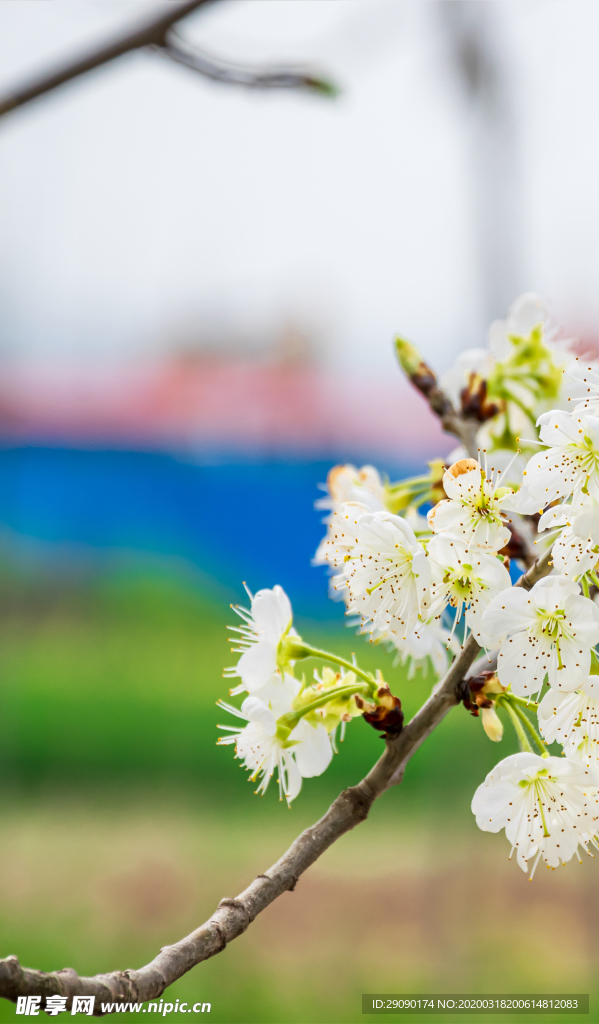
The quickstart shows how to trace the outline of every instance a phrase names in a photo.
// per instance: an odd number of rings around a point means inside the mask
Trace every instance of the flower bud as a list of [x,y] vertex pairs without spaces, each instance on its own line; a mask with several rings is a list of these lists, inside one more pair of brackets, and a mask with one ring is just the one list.
[[299,636],[293,633],[288,633],[283,636],[279,644],[277,661],[279,669],[289,670],[291,662],[309,657],[311,653]]
[[292,712],[283,715],[277,720],[276,727],[276,734],[277,738],[283,745],[287,745],[288,737],[298,724],[299,717],[296,713]]
[[382,683],[377,690],[378,705],[373,705],[356,696],[355,702],[362,712],[365,721],[378,731],[383,733],[385,738],[389,739],[399,734],[403,726],[403,714],[400,699],[391,694],[388,683]]
[[391,693],[389,684],[385,682],[380,685],[377,690],[377,696],[379,705],[383,707],[387,710],[393,710],[396,706],[397,699]]
[[499,680],[497,674],[494,672],[488,674],[482,688],[483,693],[487,694],[492,693],[501,693],[505,692],[507,688],[502,685]]
[[423,368],[428,369],[425,364],[419,351],[414,345],[398,335],[395,339],[395,346],[397,357],[403,370],[407,376],[412,377],[421,373]]
[[505,402],[502,398],[495,401],[489,399],[487,389],[487,381],[478,373],[470,372],[467,385],[460,391],[461,413],[466,417],[475,419],[481,423],[493,418],[505,409]]
[[[362,685],[357,683],[355,672],[335,672],[328,666],[323,668],[321,676],[314,672],[315,683],[308,687],[304,686],[293,700],[293,708],[313,724],[323,724],[328,732],[334,731],[341,722],[349,722],[352,718],[361,716],[362,712],[357,705],[360,695],[355,695],[350,691],[354,684],[359,691]],[[306,712],[305,708],[317,701],[321,705],[316,708]]]
[[441,458],[428,463],[429,470],[427,474],[416,476],[394,483],[386,482],[384,486],[384,503],[386,508],[393,513],[397,513],[409,508],[418,509],[424,502],[434,504],[446,497],[442,481],[446,466]]
[[424,395],[430,399],[431,394],[438,391],[438,385],[435,373],[424,361],[418,349],[408,341],[398,336],[395,340],[395,348],[398,359],[402,368],[413,384]]
[[494,707],[489,708],[481,708],[481,714],[482,724],[485,732],[491,741],[497,742],[501,741],[503,734],[503,725],[499,717],[496,712]]
[[446,469],[445,463],[443,459],[436,459],[428,463],[430,472],[431,490],[430,499],[431,503],[436,503],[446,498],[446,494],[443,485],[443,476]]
[[474,676],[468,677],[467,681],[470,691],[474,694],[482,693],[485,694],[493,694],[505,692],[507,688],[500,683],[496,671],[485,670]]

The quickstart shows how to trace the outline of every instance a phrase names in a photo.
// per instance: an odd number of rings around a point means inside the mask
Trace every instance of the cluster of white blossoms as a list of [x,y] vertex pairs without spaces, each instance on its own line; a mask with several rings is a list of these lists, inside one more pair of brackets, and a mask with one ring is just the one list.
[[[599,603],[599,365],[578,362],[548,328],[548,318],[538,297],[527,295],[514,304],[507,319],[491,326],[489,349],[466,352],[445,381],[457,415],[477,422],[477,459],[462,448],[448,465],[436,459],[426,474],[391,484],[373,466],[336,466],[316,507],[326,510],[326,531],[313,561],[329,568],[332,596],[343,601],[352,622],[375,643],[392,648],[408,680],[429,668],[439,679],[470,635],[488,655],[489,670],[473,679],[465,705],[480,718],[491,741],[502,741],[504,720],[513,726],[521,751],[502,760],[477,790],[471,806],[481,830],[506,832],[523,870],[541,860],[552,868],[596,844],[599,825]],[[235,744],[236,754],[263,791],[276,770],[281,795],[292,801],[303,779],[323,773],[336,750],[336,734],[353,718],[363,716],[388,736],[401,728],[400,704],[380,675],[362,671],[355,663],[309,646],[293,629],[290,602],[279,586],[251,596],[251,610],[240,609],[239,661],[227,674],[241,680],[231,693],[247,693],[241,708],[220,704],[246,724],[221,727],[229,733],[219,742]],[[437,381],[411,344],[398,339],[397,355],[413,383],[428,397]],[[528,590],[517,581],[536,556],[551,550],[550,573]],[[326,664],[307,681],[296,671],[310,657]],[[562,757],[550,756],[547,744],[560,743]]]
[[482,645],[487,639],[482,626],[483,614],[494,597],[512,585],[500,551],[510,540],[507,509],[513,496],[512,488],[501,486],[501,474],[469,458],[459,460],[444,472],[442,480],[445,496],[414,526],[408,518],[384,509],[374,511],[363,501],[349,500],[336,507],[328,521],[326,536],[319,547],[317,558],[329,566],[333,574],[333,589],[344,598],[349,615],[358,617],[362,629],[379,641],[389,641],[402,655],[409,649],[422,651],[425,657],[438,647],[441,637],[447,646],[447,631],[442,624],[445,609],[454,609],[453,629],[463,621],[467,630],[471,630]]
[[[234,608],[245,625],[230,628],[238,634],[236,652],[241,655],[236,666],[224,671],[227,678],[240,678],[241,682],[230,691],[232,696],[247,691],[247,696],[239,709],[223,701],[218,702],[220,707],[245,722],[244,726],[218,726],[229,734],[218,739],[220,744],[235,744],[236,755],[250,772],[250,778],[260,780],[257,792],[264,793],[273,774],[277,771],[280,795],[290,803],[300,791],[303,778],[318,776],[327,768],[335,750],[335,734],[340,724],[343,731],[347,722],[361,714],[354,697],[371,696],[380,688],[381,682],[340,659],[305,645],[292,626],[292,610],[288,597],[279,585],[250,595],[251,609]],[[308,685],[294,677],[295,661],[311,656],[320,656],[343,667],[343,672],[333,672],[327,668]]]

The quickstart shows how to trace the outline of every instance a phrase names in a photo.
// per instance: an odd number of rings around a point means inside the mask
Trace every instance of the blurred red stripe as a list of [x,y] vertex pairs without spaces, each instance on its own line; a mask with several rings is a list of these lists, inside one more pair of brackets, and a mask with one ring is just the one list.
[[387,378],[346,374],[311,366],[265,365],[245,360],[199,361],[181,359],[167,363],[130,367],[64,369],[34,366],[5,369],[0,394],[0,427],[4,440],[108,443],[152,448],[193,446],[242,451],[282,451],[312,454],[352,450],[373,458],[378,453],[399,452],[421,458],[447,452],[453,443],[442,432],[422,398],[396,373]]

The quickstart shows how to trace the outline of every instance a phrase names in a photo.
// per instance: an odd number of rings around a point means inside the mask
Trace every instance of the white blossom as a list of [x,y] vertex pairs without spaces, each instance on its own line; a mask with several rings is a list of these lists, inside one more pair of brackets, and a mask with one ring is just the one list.
[[489,476],[475,459],[462,459],[450,466],[443,475],[443,486],[448,498],[439,502],[428,514],[429,527],[436,533],[451,534],[467,542],[469,548],[496,552],[510,540],[510,532],[506,525],[507,518],[502,506],[513,496],[510,488],[498,487],[498,479],[494,478],[493,469]]
[[543,507],[559,498],[563,504],[571,495],[576,503],[587,496],[599,501],[599,417],[583,413],[569,414],[558,409],[539,416],[540,440],[548,449],[535,455],[529,460],[524,476],[524,482],[528,492]]
[[447,536],[437,535],[430,540],[428,554],[431,565],[431,594],[430,615],[439,616],[448,604],[456,610],[455,623],[459,623],[464,615],[467,625],[483,646],[491,646],[483,630],[482,615],[493,598],[510,585],[510,577],[502,561],[494,555],[479,550],[471,549],[462,541]]
[[574,412],[586,412],[595,416],[599,416],[599,362],[592,363],[581,361],[577,356],[566,368],[564,372],[565,384],[572,387],[573,392],[579,391],[579,395],[573,394],[568,398],[568,402],[574,402]]
[[[461,353],[453,367],[442,377],[442,386],[459,407],[461,392],[469,383],[473,376],[488,380],[496,365],[507,361],[514,352],[512,339],[528,338],[536,327],[542,327],[545,338],[551,345],[551,354],[556,361],[563,363],[567,359],[553,339],[554,332],[550,327],[548,314],[542,299],[533,293],[525,293],[514,301],[505,320],[496,320],[491,323],[488,333],[488,348],[472,348]],[[509,389],[513,398],[529,407],[539,383],[528,379],[529,375],[517,374],[509,379]],[[524,415],[523,424],[528,422]]]
[[326,728],[321,724],[313,724],[302,718],[290,734],[283,740],[277,733],[277,720],[283,715],[293,711],[293,699],[299,691],[299,682],[288,676],[270,688],[268,703],[252,695],[245,699],[240,710],[221,701],[218,706],[248,723],[244,727],[218,726],[230,734],[219,739],[219,744],[235,744],[235,755],[251,773],[251,780],[261,779],[256,792],[264,794],[276,768],[278,775],[280,797],[285,797],[289,803],[299,794],[302,779],[322,774],[331,760],[333,751]]
[[331,468],[327,476],[327,482],[325,486],[326,496],[318,499],[315,503],[315,508],[330,510],[330,515],[323,520],[327,527],[326,534],[320,543],[313,560],[313,564],[318,565],[328,564],[332,568],[336,568],[336,546],[335,539],[339,534],[339,523],[336,515],[345,503],[356,503],[369,512],[383,510],[385,490],[384,485],[376,468],[365,464],[360,470],[350,464],[341,464]]
[[541,511],[539,499],[531,494],[525,482],[518,489],[512,496],[505,499],[503,503],[503,508],[508,512],[514,512],[520,515],[530,515],[535,514]]
[[[327,564],[335,573],[343,569],[357,541],[357,524],[360,517],[370,511],[367,505],[357,502],[347,502],[330,517],[327,533],[321,542],[314,558],[314,564]],[[333,597],[338,590],[337,597],[342,596],[344,588],[339,587],[339,581],[336,577],[332,583]]]
[[504,362],[512,352],[511,338],[524,338],[529,336],[536,326],[541,326],[546,330],[549,325],[549,317],[542,299],[534,293],[525,293],[512,303],[506,319],[498,319],[492,322],[488,331],[488,348],[477,348],[466,350],[458,356],[455,366],[442,379],[443,386],[455,403],[459,404],[460,392],[467,383],[472,373],[488,379],[496,362]]
[[491,473],[497,473],[500,478],[499,483],[503,486],[508,486],[515,491],[522,485],[523,473],[526,466],[527,459],[519,453],[509,449],[495,448],[489,450],[481,445],[481,450],[488,463],[491,462]]
[[567,756],[588,766],[592,765],[599,769],[599,676],[591,675],[579,690],[567,693],[551,689],[545,695],[538,708],[538,720],[541,733],[547,742],[558,742],[562,745]]
[[402,666],[408,664],[408,680],[413,678],[417,670],[421,670],[423,675],[426,676],[430,665],[435,676],[439,678],[444,674],[448,666],[450,654],[458,654],[459,644],[448,629],[442,624],[439,618],[425,619],[420,618],[412,632],[404,638],[390,632],[372,637],[383,642],[389,641],[398,653],[399,662]]
[[599,819],[599,803],[594,773],[579,763],[566,758],[540,756],[533,753],[523,752],[508,757],[500,762],[477,789],[472,802],[472,810],[482,831],[497,832],[505,828],[506,836],[517,853],[517,861],[525,872],[530,860],[534,859],[531,877],[540,858],[552,869],[570,860],[582,848],[588,852],[589,843],[595,845]]
[[316,509],[329,509],[334,512],[349,500],[364,504],[372,511],[382,510],[384,506],[385,488],[378,471],[374,466],[366,465],[358,469],[350,464],[343,464],[332,467],[327,476],[326,491],[326,497],[318,499],[315,503]]
[[552,555],[553,563],[558,572],[576,579],[589,572],[595,571],[599,561],[599,502],[587,496],[582,496],[579,500],[566,504],[552,506],[541,516],[538,526],[539,531],[559,529],[559,534],[553,546]]
[[528,592],[523,588],[511,588],[494,597],[483,616],[482,627],[491,642],[489,646],[499,646],[498,675],[503,686],[511,685],[513,693],[525,697],[532,697],[540,692],[546,673],[551,687],[567,691],[579,688],[589,674],[590,662],[590,648],[599,641],[599,610],[592,601],[581,596],[579,586],[563,576],[552,576],[541,580]]
[[534,293],[524,293],[515,300],[510,307],[506,320],[498,319],[492,322],[489,328],[489,347],[498,360],[503,361],[510,353],[510,338],[515,337],[528,337],[536,327],[541,326],[548,341],[552,341],[554,333],[546,306],[542,298]]
[[239,677],[243,682],[230,692],[233,694],[246,690],[254,694],[268,683],[276,672],[281,670],[280,647],[284,637],[297,635],[292,626],[292,610],[290,602],[282,587],[277,584],[274,588],[261,590],[251,597],[251,611],[237,605],[233,608],[245,623],[240,627],[228,627],[240,635],[234,640],[239,646],[232,649],[242,654],[236,666],[226,669],[224,675],[229,678]]
[[589,571],[594,571],[599,561],[599,506],[595,501],[587,500],[566,505],[554,506],[544,513],[539,523],[539,531],[553,527],[562,527],[552,549],[552,561],[557,572],[576,580]]
[[341,541],[347,545],[343,571],[334,579],[334,586],[344,594],[349,612],[358,614],[364,622],[371,622],[373,630],[383,633],[392,632],[404,637],[412,632],[425,605],[430,576],[430,566],[422,545],[417,540],[409,524],[401,517],[385,511],[356,513],[356,506],[349,508],[346,504],[338,513],[339,520],[345,519],[346,525]]
[[486,380],[491,372],[496,359],[495,353],[482,347],[468,349],[460,353],[452,367],[442,376],[441,381],[443,389],[455,404],[459,409],[462,390],[467,387],[472,377],[479,377]]

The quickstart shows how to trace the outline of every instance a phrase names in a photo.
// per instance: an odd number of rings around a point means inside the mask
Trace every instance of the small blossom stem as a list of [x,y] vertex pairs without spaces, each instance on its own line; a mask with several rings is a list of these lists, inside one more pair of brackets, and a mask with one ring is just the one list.
[[522,722],[537,746],[541,754],[546,754],[547,750],[546,745],[538,734],[529,718],[528,717],[520,706],[516,706],[514,710]]
[[543,827],[543,833],[545,838],[550,838],[550,833],[548,830],[544,812],[543,800],[542,797],[543,795],[540,789],[538,782],[534,782],[535,790],[538,802],[541,819]]
[[371,674],[365,672],[356,665],[344,659],[329,652],[314,648],[302,641],[301,644],[304,657],[313,657],[336,664],[354,673],[365,681],[368,685],[372,694],[376,691],[377,685]]
[[518,739],[521,751],[532,753],[534,752],[529,741],[515,708],[512,708],[509,703],[502,701],[501,706],[505,708],[510,718]]
[[507,696],[510,702],[521,707],[536,709],[538,708],[538,703],[528,699],[520,697],[514,694],[510,693]]
[[293,729],[305,715],[323,706],[340,697],[350,697],[357,693],[371,695],[370,687],[366,684],[357,683],[352,686],[346,686],[328,689],[323,695],[304,707],[296,711],[285,714],[278,720],[277,724],[287,728]]

